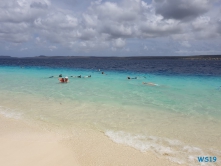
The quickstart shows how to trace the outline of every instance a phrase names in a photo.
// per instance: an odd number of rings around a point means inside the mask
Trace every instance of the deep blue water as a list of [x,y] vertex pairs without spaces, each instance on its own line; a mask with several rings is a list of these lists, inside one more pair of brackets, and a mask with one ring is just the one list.
[[12,58],[8,59],[0,58],[0,65],[7,66],[14,66],[35,67],[37,66],[53,68],[88,69],[96,70],[100,69],[103,71],[112,71],[133,72],[148,73],[160,75],[182,75],[205,76],[221,76],[221,60],[199,60],[177,59],[149,59],[127,58],[87,58],[65,59],[43,59],[21,58]]

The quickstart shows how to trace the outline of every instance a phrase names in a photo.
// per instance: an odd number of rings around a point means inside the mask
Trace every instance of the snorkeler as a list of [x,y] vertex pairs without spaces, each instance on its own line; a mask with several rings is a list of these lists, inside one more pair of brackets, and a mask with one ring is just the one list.
[[138,77],[136,77],[132,78],[128,76],[127,79],[138,79]]
[[[62,76],[62,74],[59,74],[58,77],[61,78]],[[51,76],[48,78],[53,78],[57,76]]]
[[158,86],[160,85],[150,82],[144,82],[141,84],[152,86]]
[[81,75],[77,76],[72,76],[70,77],[81,78]]
[[88,76],[84,76],[84,78],[90,78],[92,76],[90,75]]
[[101,72],[102,75],[108,75],[104,72]]

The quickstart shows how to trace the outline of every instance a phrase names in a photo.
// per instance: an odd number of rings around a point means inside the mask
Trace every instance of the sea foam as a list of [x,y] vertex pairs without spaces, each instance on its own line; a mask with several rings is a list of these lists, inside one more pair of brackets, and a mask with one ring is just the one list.
[[8,108],[1,106],[0,107],[0,114],[7,118],[17,119],[21,119],[22,117],[22,113],[16,112],[16,111],[9,108]]
[[[179,164],[196,165],[204,165],[204,163],[199,163],[197,157],[202,156],[214,156],[214,155],[218,158],[220,158],[220,151],[214,151],[214,149],[212,154],[211,152],[213,151],[209,150],[204,150],[200,148],[192,146],[186,145],[182,142],[178,140],[174,140],[166,138],[159,137],[153,136],[149,136],[139,135],[128,133],[121,131],[106,131],[105,134],[107,136],[114,142],[132,147],[142,152],[146,152],[149,151],[153,152],[158,155],[156,156],[163,157],[164,157],[171,161]],[[218,160],[216,163],[207,163],[207,165],[210,165],[221,164]]]

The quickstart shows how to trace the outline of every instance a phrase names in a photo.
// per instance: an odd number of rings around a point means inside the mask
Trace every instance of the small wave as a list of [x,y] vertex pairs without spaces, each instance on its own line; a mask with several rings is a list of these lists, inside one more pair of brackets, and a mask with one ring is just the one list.
[[[203,150],[197,147],[190,146],[186,145],[180,141],[178,140],[173,140],[171,139],[152,136],[148,136],[132,134],[121,131],[106,131],[105,134],[107,136],[113,141],[117,143],[126,145],[134,148],[141,151],[142,152],[152,151],[153,152],[159,156],[164,157],[168,159],[172,162],[178,163],[178,164],[199,165],[203,165],[203,163],[199,163],[197,157],[202,156],[216,156],[217,158],[221,158],[220,151],[214,151],[214,149],[212,154],[210,150]],[[215,165],[212,163],[207,163],[207,165]],[[219,161],[218,161],[214,164],[218,164]]]
[[5,107],[0,106],[0,114],[7,118],[17,119],[21,119],[22,117],[22,113],[14,112],[16,111]]

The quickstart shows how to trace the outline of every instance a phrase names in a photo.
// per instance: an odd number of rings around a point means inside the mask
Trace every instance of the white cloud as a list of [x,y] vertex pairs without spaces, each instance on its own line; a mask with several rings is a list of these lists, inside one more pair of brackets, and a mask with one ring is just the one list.
[[125,48],[124,47],[126,44],[125,40],[124,40],[120,38],[113,40],[113,44],[112,44],[114,48],[119,49]]
[[210,21],[210,17],[206,16],[201,16],[199,17],[194,21],[192,23],[194,29],[197,30],[201,30],[208,26],[209,26]]
[[[0,43],[21,43],[21,49],[26,48],[23,44],[30,42],[39,49],[59,50],[61,48],[65,49],[67,48],[73,51],[83,51],[85,52],[105,50],[126,50],[126,44],[130,51],[138,48],[140,43],[144,40],[156,38],[160,40],[175,40],[180,47],[193,48],[192,44],[198,40],[221,39],[221,24],[219,20],[216,16],[220,14],[219,7],[213,7],[212,5],[215,0],[208,1],[204,0],[203,1],[197,0],[190,1],[176,0],[155,0],[149,3],[143,0],[100,1],[100,0],[91,2],[91,0],[86,1],[89,7],[77,12],[70,7],[79,1],[64,0],[61,4],[57,1],[45,0],[9,0],[0,2]],[[130,40],[136,40],[137,46],[128,44]],[[168,48],[164,45],[159,45],[163,50]],[[144,46],[143,52],[149,49]],[[57,5],[66,3],[68,5]]]

